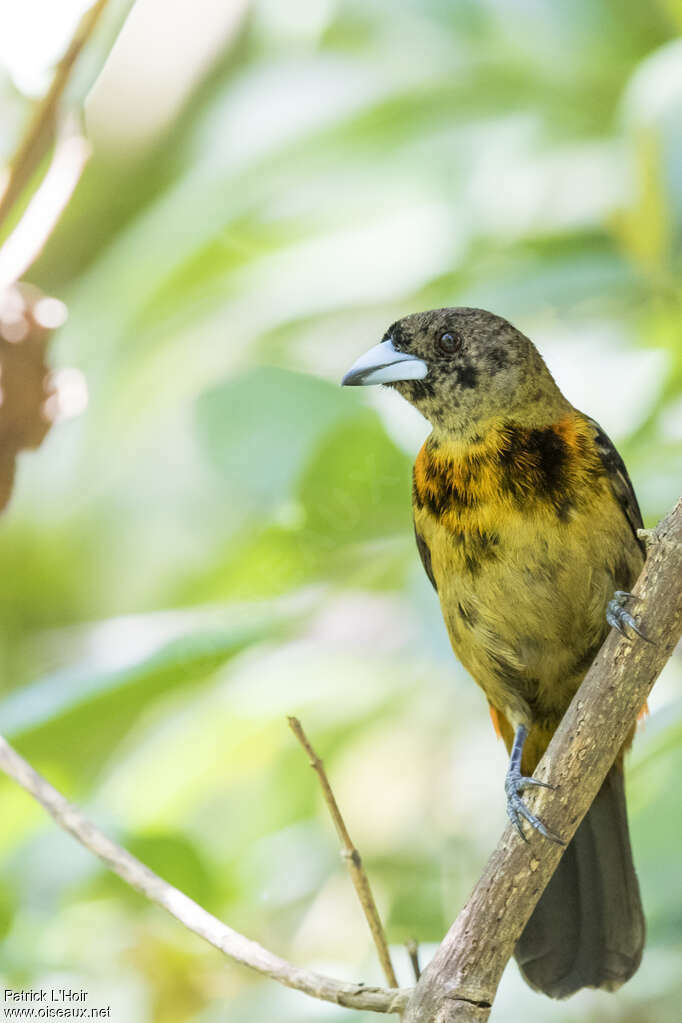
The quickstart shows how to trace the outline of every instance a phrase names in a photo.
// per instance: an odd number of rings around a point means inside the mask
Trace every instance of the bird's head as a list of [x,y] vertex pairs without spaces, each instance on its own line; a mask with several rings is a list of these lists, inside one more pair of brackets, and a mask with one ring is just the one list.
[[537,350],[530,340],[503,318],[481,309],[461,307],[440,309],[408,315],[391,326],[380,343],[361,356],[343,378],[342,385],[384,384],[394,388],[429,420],[435,428],[465,435],[485,424],[502,418],[519,420],[530,426],[554,421],[557,413],[564,413],[568,404],[561,394]]

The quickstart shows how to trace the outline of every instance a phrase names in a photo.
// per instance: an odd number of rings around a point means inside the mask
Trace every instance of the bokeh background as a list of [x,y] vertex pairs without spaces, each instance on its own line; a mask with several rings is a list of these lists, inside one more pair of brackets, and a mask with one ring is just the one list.
[[[85,106],[94,154],[73,200],[30,279],[68,305],[69,318],[50,346],[51,365],[66,370],[65,414],[38,451],[22,455],[13,500],[0,521],[1,730],[43,773],[149,865],[232,925],[295,961],[347,979],[382,980],[308,762],[287,728],[285,714],[297,713],[321,753],[374,884],[403,985],[412,981],[402,942],[415,937],[426,959],[460,908],[504,825],[504,751],[491,732],[485,700],[451,655],[437,603],[412,544],[409,497],[411,461],[428,427],[395,393],[341,392],[339,376],[401,314],[439,305],[481,305],[508,317],[536,341],[570,400],[602,422],[625,456],[649,526],[673,505],[682,480],[682,7],[678,0],[452,0],[303,0],[286,6],[274,0],[139,0]],[[104,871],[15,786],[0,782],[0,985],[77,986],[124,1023],[314,1023],[354,1018],[235,967]],[[617,996],[590,992],[556,1004],[530,992],[510,963],[492,1016],[499,1023],[676,1023],[682,996],[680,871],[682,672],[679,656],[665,669],[629,763],[627,798],[650,935],[641,971]],[[77,2],[25,0],[0,13],[0,150],[7,161],[83,6]]]

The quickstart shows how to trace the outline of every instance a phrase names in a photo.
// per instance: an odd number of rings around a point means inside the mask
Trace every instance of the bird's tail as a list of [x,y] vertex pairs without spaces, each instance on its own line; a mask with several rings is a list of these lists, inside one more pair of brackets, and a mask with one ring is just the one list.
[[564,998],[587,986],[614,991],[635,973],[641,961],[645,934],[645,924],[629,839],[621,760],[612,767],[591,807],[566,850],[547,888],[541,897],[515,949],[515,956],[524,977],[531,986],[554,998]]

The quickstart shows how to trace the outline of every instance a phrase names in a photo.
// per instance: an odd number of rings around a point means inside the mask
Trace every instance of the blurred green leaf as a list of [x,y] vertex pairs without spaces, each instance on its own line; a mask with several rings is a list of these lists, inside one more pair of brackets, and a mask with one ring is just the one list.
[[409,499],[411,483],[411,460],[392,443],[376,414],[366,410],[347,423],[341,423],[321,442],[307,467],[300,484],[298,495],[305,510],[305,533],[330,549],[343,541],[353,543],[367,539],[389,537],[392,533],[409,531],[411,527],[411,513]]
[[336,423],[356,411],[358,405],[348,394],[322,380],[276,368],[262,368],[248,371],[203,394],[197,402],[196,411],[197,434],[202,447],[229,486],[234,500],[269,519],[280,504],[291,498],[297,478],[319,438]]
[[[195,844],[186,835],[167,833],[120,835],[121,844],[138,859],[162,878],[196,901],[210,912],[218,911],[218,885],[210,867]],[[94,883],[88,886],[88,894],[103,895],[115,894],[117,898],[129,897],[139,906],[145,904],[143,897],[133,890],[121,884],[119,879],[104,870]]]
[[17,739],[24,755],[38,757],[43,763],[53,757],[63,766],[68,764],[81,784],[87,784],[86,778],[103,763],[143,711],[157,699],[176,689],[197,685],[208,680],[216,670],[248,647],[274,634],[277,627],[267,620],[234,630],[212,631],[183,636],[162,645],[148,656],[125,667],[110,671],[93,671],[86,668],[65,670],[12,693],[0,706],[4,734]]
[[18,907],[17,893],[11,891],[5,884],[0,885],[0,941],[5,939],[13,923],[15,913]]

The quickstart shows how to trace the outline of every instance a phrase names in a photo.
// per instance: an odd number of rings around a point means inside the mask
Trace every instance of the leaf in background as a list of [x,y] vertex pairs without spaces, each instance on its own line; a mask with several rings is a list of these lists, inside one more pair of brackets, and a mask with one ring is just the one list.
[[202,395],[196,403],[196,420],[197,434],[203,450],[219,471],[232,494],[232,500],[269,518],[279,505],[291,498],[297,479],[321,436],[334,425],[357,410],[357,404],[352,395],[320,379],[271,367],[253,369],[231,379]]
[[298,494],[306,513],[306,532],[327,546],[336,547],[340,541],[356,542],[372,538],[382,539],[395,533],[411,529],[410,509],[411,459],[399,450],[388,437],[378,416],[373,411],[363,410],[349,422],[340,423],[319,445],[303,476]]
[[671,226],[671,217],[664,179],[661,140],[652,128],[641,127],[636,134],[634,159],[637,196],[628,208],[613,216],[612,220],[614,233],[620,240],[625,251],[634,263],[640,266],[644,273],[657,275],[664,272],[669,260],[672,245]]
[[17,905],[16,893],[7,886],[3,884],[0,888],[0,940],[4,940],[8,933],[12,925]]
[[178,586],[177,599],[185,603],[226,600],[246,600],[267,598],[297,588],[316,576],[322,567],[318,553],[308,542],[305,531],[295,527],[272,524],[262,528],[259,522],[255,531],[250,523],[243,532],[229,537],[223,548],[215,550],[211,562]]
[[[149,833],[136,833],[120,836],[119,841],[125,848],[166,881],[178,888],[212,913],[220,910],[215,900],[218,888],[218,881],[196,844],[182,833],[153,832]],[[131,888],[121,884],[118,878],[106,871],[101,871],[88,892],[98,895],[114,894],[116,898],[130,898],[140,905],[144,904],[144,898]]]
[[269,614],[248,625],[235,628],[213,629],[181,636],[160,644],[150,653],[122,667],[97,672],[83,668],[67,669],[14,692],[0,704],[0,715],[4,734],[18,738],[24,755],[44,761],[54,756],[62,766],[70,765],[81,784],[90,785],[92,772],[103,763],[140,714],[157,699],[176,689],[203,682],[234,656],[282,628],[281,620]]
[[411,531],[409,507],[410,459],[393,445],[376,413],[357,404],[360,399],[318,379],[275,369],[260,369],[228,382],[200,399],[197,412],[198,432],[204,447],[230,487],[231,500],[259,513],[255,521],[247,519],[243,531],[233,536],[206,569],[179,587],[181,600],[251,599],[270,596],[325,576],[343,579],[351,585],[397,585],[409,546],[396,551],[389,544],[365,554],[359,547],[367,540],[385,542]]

